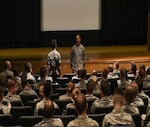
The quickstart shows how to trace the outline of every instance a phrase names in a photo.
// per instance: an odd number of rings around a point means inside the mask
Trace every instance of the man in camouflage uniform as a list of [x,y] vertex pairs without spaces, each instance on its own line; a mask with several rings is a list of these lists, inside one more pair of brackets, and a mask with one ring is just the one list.
[[69,127],[99,127],[99,124],[94,120],[88,117],[87,112],[87,106],[86,99],[84,95],[85,94],[80,94],[76,97],[75,102],[76,108],[78,115],[79,116],[75,119],[69,122],[70,123],[66,126]]

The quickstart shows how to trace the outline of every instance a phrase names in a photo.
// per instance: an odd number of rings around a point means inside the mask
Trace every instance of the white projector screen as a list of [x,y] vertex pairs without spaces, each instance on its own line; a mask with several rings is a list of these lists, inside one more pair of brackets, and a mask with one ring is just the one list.
[[44,31],[53,31],[80,30],[100,30],[101,28],[101,0],[42,0],[42,4],[41,20],[41,30]]

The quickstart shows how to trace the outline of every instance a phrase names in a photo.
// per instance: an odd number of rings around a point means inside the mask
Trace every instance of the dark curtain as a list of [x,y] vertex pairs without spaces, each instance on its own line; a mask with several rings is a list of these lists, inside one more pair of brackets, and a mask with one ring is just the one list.
[[130,45],[135,44],[133,45],[142,44],[146,44],[147,24],[147,20],[148,4],[148,0],[103,0],[102,4],[103,8],[102,15],[103,15],[102,20],[102,26],[103,40],[106,44],[111,45],[124,45],[128,44]]

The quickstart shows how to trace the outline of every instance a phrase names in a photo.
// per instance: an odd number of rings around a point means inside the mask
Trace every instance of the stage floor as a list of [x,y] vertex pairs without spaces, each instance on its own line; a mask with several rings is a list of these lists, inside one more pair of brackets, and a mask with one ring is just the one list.
[[[112,63],[115,61],[120,61],[120,64],[124,64],[122,65],[124,66],[130,62],[133,61],[138,64],[144,63],[146,66],[150,66],[150,51],[147,50],[147,45],[140,45],[136,46],[89,46],[85,47],[86,51],[86,55],[88,60],[86,66],[86,68],[89,73],[93,70],[102,70],[103,68],[108,66],[108,64]],[[12,65],[19,67],[22,72],[24,65],[24,63],[29,61],[29,62],[33,63],[33,68],[35,73],[38,73],[39,71],[40,66],[41,66],[44,64],[46,64],[47,55],[51,50],[51,48],[20,48],[16,49],[0,49],[0,65],[1,65],[5,62],[3,61],[8,59],[12,61]],[[71,72],[71,70],[69,62],[71,47],[58,47],[58,49],[60,52],[62,56],[62,69],[61,69],[63,73],[62,74]],[[4,66],[1,66],[0,70],[4,69],[2,67]]]

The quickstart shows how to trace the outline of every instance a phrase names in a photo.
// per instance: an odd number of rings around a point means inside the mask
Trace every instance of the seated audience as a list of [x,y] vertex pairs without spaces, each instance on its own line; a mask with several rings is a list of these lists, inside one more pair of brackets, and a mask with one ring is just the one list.
[[52,101],[51,100],[47,100],[47,101],[44,105],[44,118],[41,122],[37,123],[34,127],[64,127],[62,120],[59,118],[55,118],[53,117],[55,110],[54,109],[54,105]]
[[12,70],[11,71],[12,67],[11,62],[8,60],[6,60],[4,64],[4,69],[6,69],[2,72],[7,78],[8,79],[15,77],[14,76],[14,74]]
[[113,65],[113,74],[119,75],[120,71],[119,70],[119,61],[115,61]]
[[91,75],[90,79],[94,81],[95,83],[95,85],[93,90],[93,94],[100,94],[100,89],[101,87],[99,83],[98,79],[96,75]]
[[101,83],[101,87],[100,94],[101,98],[93,102],[93,103],[90,109],[91,111],[91,113],[95,113],[95,109],[99,107],[103,107],[112,106],[113,107],[112,97],[111,99],[110,94],[110,86],[108,81],[105,81]]
[[88,117],[87,112],[87,107],[88,107],[86,102],[86,98],[85,98],[84,94],[79,94],[75,99],[76,110],[78,115],[78,116],[77,118],[73,120],[68,123],[67,127],[99,127],[99,124],[94,120]]
[[33,95],[37,96],[38,99],[38,96],[36,92],[32,89],[30,84],[28,83],[27,78],[27,74],[24,73],[24,77],[22,74],[22,84],[23,90],[18,94],[21,95]]
[[[119,78],[118,74],[119,76],[119,70],[115,69],[117,71],[115,72],[112,64],[109,64],[108,69],[109,72],[108,73],[107,78],[110,79],[118,79]],[[116,68],[116,67],[115,66],[115,68]],[[114,71],[114,72],[113,73],[113,71]]]
[[76,87],[72,90],[71,97],[72,103],[70,103],[66,105],[66,109],[69,108],[75,108],[75,101],[74,101],[77,96],[81,93],[80,89],[77,87]]
[[19,91],[23,90],[21,82],[21,77],[19,76],[19,72],[17,68],[16,68],[14,69],[13,70],[15,80],[16,79],[18,87],[18,91]]
[[132,61],[129,65],[129,70],[127,74],[127,76],[128,78],[133,77],[135,79],[137,75],[137,67],[135,63],[133,62]]
[[5,102],[7,103],[1,102],[3,101],[4,91],[2,86],[0,86],[0,108],[3,112],[5,114],[10,114],[11,105],[10,102]]
[[117,80],[118,87],[122,88],[124,90],[127,86],[131,84],[132,81],[130,80],[131,81],[127,80],[127,70],[125,68],[121,68],[119,76],[120,78],[121,79]]
[[[8,92],[6,96],[4,96],[3,101],[8,101],[6,102],[14,101],[18,101],[22,102],[22,101],[19,95],[17,95],[18,88],[17,81],[13,78],[11,79],[9,79],[8,82]],[[23,106],[23,103],[22,104]]]
[[86,85],[87,81],[85,80],[86,78],[86,71],[87,70],[83,69],[81,70],[80,71],[79,78],[81,78],[80,82],[76,84],[75,83],[75,87],[77,87],[81,89],[86,89]]
[[66,88],[66,94],[59,96],[59,100],[70,100],[72,91],[74,89],[74,85],[73,82],[69,82]]
[[134,88],[130,85],[131,86],[127,86],[124,92],[124,98],[125,100],[123,108],[124,111],[131,114],[139,114],[139,111],[137,107],[133,104],[136,96],[135,93],[136,89],[135,91]]
[[89,100],[93,100],[94,101],[99,99],[99,98],[93,95],[93,91],[95,86],[95,82],[91,79],[90,79],[87,84],[86,91],[86,95],[85,95],[87,102]]
[[104,119],[103,120],[102,127],[106,127],[110,125],[130,125],[134,127],[135,127],[135,125],[131,115],[123,111],[125,110],[122,110],[123,102],[123,93],[122,89],[118,88],[114,91],[113,100],[114,108],[112,112],[105,115]]
[[[43,99],[41,101],[37,103],[35,109],[34,114],[37,115],[38,115],[38,111],[41,107],[42,110],[44,108],[44,104],[50,99],[51,95],[51,89],[52,91],[51,83],[46,82],[44,85],[44,92],[43,90],[44,95]],[[58,105],[54,102],[53,101],[54,107],[54,108],[58,108]]]

